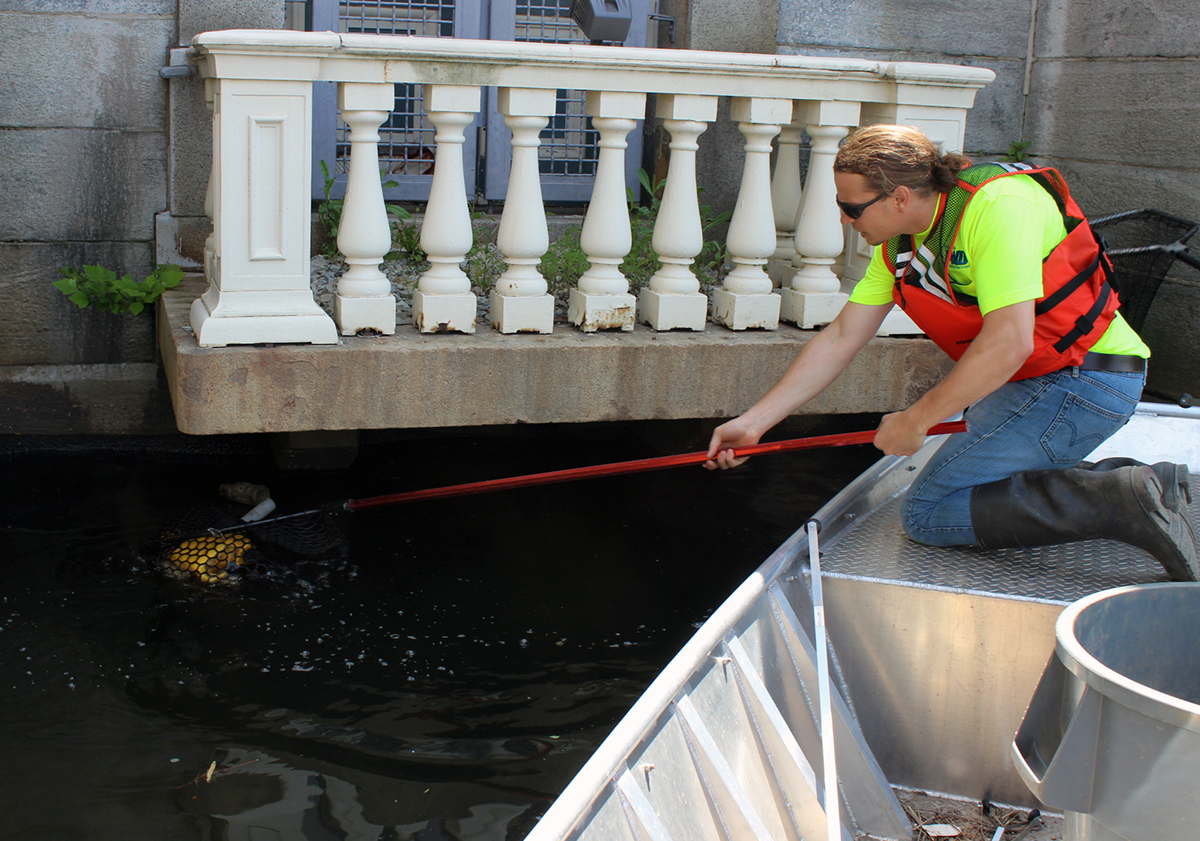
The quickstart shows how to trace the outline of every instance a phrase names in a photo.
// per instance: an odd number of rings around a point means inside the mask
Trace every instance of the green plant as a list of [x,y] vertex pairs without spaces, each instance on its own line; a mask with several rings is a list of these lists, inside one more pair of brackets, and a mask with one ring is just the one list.
[[97,265],[85,265],[82,271],[74,268],[63,268],[59,271],[65,278],[53,282],[54,286],[81,308],[93,306],[105,312],[118,313],[127,312],[137,315],[157,300],[165,290],[173,288],[181,283],[183,272],[179,266],[173,264],[157,265],[153,272],[141,282],[135,282],[129,274],[118,278],[115,272]]
[[[692,266],[693,271],[701,281],[718,283],[724,278],[727,254],[724,242],[709,237],[710,233],[728,221],[733,214],[728,211],[718,214],[714,213],[709,205],[701,205],[700,209],[702,233],[704,237],[703,245]],[[704,192],[701,187],[698,192]]]
[[496,244],[478,238],[475,243],[463,261],[462,267],[474,286],[478,287],[485,293],[492,289],[496,281],[505,270],[507,266]]
[[630,216],[632,239],[632,248],[619,267],[628,278],[631,286],[635,290],[647,284],[650,278],[662,265],[653,249],[652,242],[654,227],[661,204],[661,194],[665,186],[665,179],[654,182],[644,169],[638,169],[638,179],[650,201],[649,206],[638,204],[632,189],[626,189],[631,209]]
[[1007,152],[1003,160],[1007,162],[1011,162],[1015,163],[1024,161],[1026,148],[1030,145],[1030,141],[1013,141],[1010,144]]
[[[655,224],[661,208],[665,179],[654,181],[644,169],[639,169],[638,178],[649,199],[649,206],[637,204],[632,190],[627,190],[631,211],[632,248],[621,265],[621,270],[625,273],[634,289],[644,286],[662,265],[654,251],[652,242]],[[706,283],[718,283],[723,276],[726,253],[724,243],[708,237],[732,216],[728,211],[716,215],[708,205],[700,205],[701,230],[705,237],[702,248],[690,268],[700,281]],[[704,191],[698,188],[698,194]]]
[[[318,220],[326,234],[326,240],[320,252],[332,261],[340,256],[337,245],[337,239],[344,207],[344,199],[331,199],[332,189],[337,177],[331,175],[326,163],[323,159],[318,162],[323,175],[325,199],[317,205]],[[385,259],[396,259],[403,254],[407,254],[418,260],[424,259],[424,252],[420,250],[419,237],[400,233],[414,226],[401,225],[411,217],[407,210],[398,204],[385,204],[392,241],[393,250],[385,255]],[[387,175],[381,170],[381,185],[385,190],[398,186],[398,182],[391,180],[383,180]],[[415,245],[416,252],[409,249],[405,245]]]
[[403,224],[392,222],[392,237],[393,251],[386,255],[385,259],[390,260],[406,257],[417,262],[425,261],[427,255],[420,244],[420,230],[415,223]]
[[325,199],[317,205],[318,220],[328,239],[321,248],[322,254],[330,259],[336,259],[339,254],[336,243],[344,201],[330,199],[332,187],[336,179],[330,174],[326,163],[323,159],[319,161],[319,166],[323,174]]
[[546,280],[551,294],[565,294],[579,280],[589,267],[589,261],[581,246],[581,228],[571,227],[562,233],[543,256],[538,268]]

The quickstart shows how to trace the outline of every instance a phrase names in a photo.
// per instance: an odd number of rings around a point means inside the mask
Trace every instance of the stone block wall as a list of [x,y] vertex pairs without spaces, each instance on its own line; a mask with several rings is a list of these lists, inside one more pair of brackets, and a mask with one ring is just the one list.
[[[201,217],[212,140],[198,80],[167,81],[159,75],[171,48],[186,43],[195,32],[217,28],[282,26],[284,4],[278,0],[0,0],[0,154],[8,182],[0,194],[0,294],[6,313],[0,321],[0,433],[173,432],[167,395],[158,375],[152,316],[112,315],[76,307],[51,285],[61,268],[97,264],[142,279],[156,263],[156,216],[170,210]],[[200,109],[181,98],[199,96]]]
[[[780,0],[778,44],[779,53],[941,62],[988,67],[997,73],[997,80],[980,91],[968,117],[965,149],[979,158],[1005,154],[1013,141],[1028,141],[1027,156],[1032,162],[1051,164],[1063,170],[1082,208],[1092,216],[1148,206],[1188,218],[1200,218],[1200,64],[1200,21],[1191,0],[1156,0],[1131,6],[1118,0],[1030,0],[1016,4],[995,0],[965,4],[934,0],[889,0],[863,5],[844,0]],[[1030,28],[1036,6],[1036,20],[1030,52]]]
[[32,1],[0,3],[0,154],[10,181],[0,195],[0,291],[9,314],[0,330],[0,365],[152,362],[154,353],[149,325],[76,308],[50,285],[59,277],[58,268],[97,263],[140,277],[152,270],[153,217],[166,204],[166,88],[157,71],[175,34],[175,1],[90,3],[87,15],[65,13],[68,4]]
[[934,0],[885,0],[867,5],[846,0],[779,0],[778,52],[785,54],[850,57],[881,61],[915,61],[986,67],[996,72],[996,80],[978,92],[966,124],[965,151],[988,156],[1002,154],[1012,142],[1021,140],[1024,84],[1031,9],[1030,1],[983,0],[966,4]]
[[[1025,116],[1025,135],[1035,159],[1063,170],[1083,211],[1096,216],[1136,208],[1155,209],[1200,222],[1200,16],[1191,0],[1158,0],[1137,4],[1100,0],[1085,3],[1041,0],[1039,7],[1030,94]],[[1173,399],[1185,392],[1200,397],[1200,319],[1200,272],[1178,264],[1159,291],[1141,334],[1153,353],[1148,380],[1148,389]],[[1192,251],[1200,255],[1199,236]]]
[[1195,4],[1187,0],[1159,0],[1135,5],[1108,0],[1079,3],[1056,0],[1041,3],[1025,133],[1037,158],[1053,164],[1065,172],[1082,207],[1088,213],[1101,214],[1148,206],[1191,219],[1200,219],[1200,41],[1200,21]]

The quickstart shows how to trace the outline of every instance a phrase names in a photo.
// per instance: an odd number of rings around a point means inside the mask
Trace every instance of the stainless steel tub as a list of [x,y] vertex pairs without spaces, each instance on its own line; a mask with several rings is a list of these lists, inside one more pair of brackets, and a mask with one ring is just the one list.
[[1070,841],[1193,841],[1200,830],[1200,631],[1200,584],[1169,583],[1132,586],[1104,591],[1079,600],[1063,611],[1056,624],[1056,650],[1045,670],[1012,746],[1018,772],[1034,794],[1047,805],[1065,810],[1064,835]]

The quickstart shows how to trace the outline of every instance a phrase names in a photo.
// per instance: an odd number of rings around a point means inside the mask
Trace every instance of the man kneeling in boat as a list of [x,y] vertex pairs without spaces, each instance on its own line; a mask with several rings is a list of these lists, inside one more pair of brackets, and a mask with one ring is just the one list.
[[896,303],[957,362],[946,378],[906,409],[883,417],[873,443],[887,455],[915,454],[931,426],[964,411],[969,431],[949,437],[913,483],[903,503],[903,527],[913,541],[938,546],[1027,547],[1098,538],[1114,539],[1140,547],[1158,558],[1172,580],[1200,580],[1196,541],[1187,506],[1190,491],[1186,466],[1164,463],[1148,466],[1125,458],[1089,465],[1081,461],[1130,419],[1142,392],[1149,350],[1118,312],[1118,298],[1109,285],[1107,259],[1057,170],[1004,163],[972,164],[960,154],[943,154],[916,128],[883,125],[860,128],[843,145],[833,163],[841,218],[875,248],[869,268],[834,321],[809,341],[778,383],[748,411],[714,430],[706,466],[728,468],[743,463],[730,450],[757,443],[763,434],[830,384],[873,336]]

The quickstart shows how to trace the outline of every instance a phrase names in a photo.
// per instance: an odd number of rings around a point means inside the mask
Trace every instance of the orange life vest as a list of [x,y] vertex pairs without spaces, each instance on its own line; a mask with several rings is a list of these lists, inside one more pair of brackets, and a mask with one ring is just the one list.
[[966,206],[981,187],[992,180],[1014,174],[1026,174],[1053,196],[1063,216],[1067,236],[1043,259],[1043,295],[1035,301],[1034,352],[1010,380],[1020,380],[1079,364],[1089,349],[1101,338],[1114,316],[1120,301],[1107,280],[1113,269],[1100,244],[1071,195],[1060,173],[1049,167],[1032,167],[1026,164],[986,163],[962,169],[957,185],[947,194],[927,240],[914,252],[912,236],[902,235],[889,240],[882,249],[886,264],[896,277],[892,297],[935,343],[957,361],[982,329],[983,318],[975,299],[954,290],[948,279],[955,242]]

